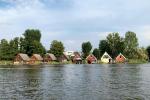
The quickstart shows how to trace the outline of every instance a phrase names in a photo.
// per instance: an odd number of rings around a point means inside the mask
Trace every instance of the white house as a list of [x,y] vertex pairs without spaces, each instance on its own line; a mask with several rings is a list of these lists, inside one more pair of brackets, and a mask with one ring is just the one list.
[[74,56],[74,51],[65,51],[64,54],[70,57],[73,56]]
[[101,58],[101,62],[104,63],[111,63],[112,62],[112,58],[110,56],[106,51]]

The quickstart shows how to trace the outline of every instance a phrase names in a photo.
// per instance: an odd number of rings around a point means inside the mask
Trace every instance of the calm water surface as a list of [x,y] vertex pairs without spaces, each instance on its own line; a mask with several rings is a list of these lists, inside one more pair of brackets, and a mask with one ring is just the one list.
[[0,100],[150,100],[150,64],[138,65],[125,65],[121,64],[119,65],[57,65],[53,65],[31,66],[14,66],[16,67],[8,66],[0,66]]

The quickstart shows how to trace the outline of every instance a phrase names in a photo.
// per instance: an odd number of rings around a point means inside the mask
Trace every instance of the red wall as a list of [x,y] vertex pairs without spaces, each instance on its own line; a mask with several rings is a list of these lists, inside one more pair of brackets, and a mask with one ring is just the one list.
[[126,59],[122,56],[120,56],[120,55],[116,57],[116,62],[125,62]]

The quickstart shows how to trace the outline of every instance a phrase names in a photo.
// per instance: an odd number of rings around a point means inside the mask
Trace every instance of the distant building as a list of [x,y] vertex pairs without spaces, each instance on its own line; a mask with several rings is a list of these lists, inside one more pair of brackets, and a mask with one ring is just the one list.
[[124,55],[120,53],[116,58],[117,59],[115,59],[117,63],[122,63],[126,62],[126,59]]
[[30,60],[30,64],[33,64],[37,62],[38,63],[42,63],[43,61],[43,57],[42,59],[41,55],[37,54],[33,54]]
[[14,60],[14,64],[28,64],[30,60],[29,56],[26,54],[21,53],[17,54]]
[[82,59],[80,54],[78,53],[80,52],[74,52],[74,56],[72,56],[72,62],[76,64],[82,64]]
[[86,60],[88,64],[92,64],[97,63],[97,58],[92,54],[90,54],[86,59]]
[[66,62],[70,60],[69,56],[68,56],[64,53],[59,57],[56,59],[60,62]]
[[106,51],[101,58],[101,62],[104,63],[111,63],[112,62],[112,58],[110,56]]
[[74,51],[65,51],[64,54],[70,57],[73,56],[74,56]]
[[47,62],[56,61],[57,59],[54,54],[48,53],[47,53],[44,58],[44,62]]

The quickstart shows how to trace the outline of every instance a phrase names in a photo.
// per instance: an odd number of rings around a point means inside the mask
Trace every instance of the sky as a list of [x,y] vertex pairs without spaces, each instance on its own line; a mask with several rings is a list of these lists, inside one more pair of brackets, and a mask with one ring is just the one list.
[[46,48],[49,49],[52,40],[58,40],[63,42],[65,46],[66,50],[81,51],[81,46],[82,42],[90,41],[95,49],[98,47],[99,41],[105,39],[108,34],[114,32],[119,32],[120,36],[124,37],[126,31],[132,31],[136,33],[139,40],[140,47],[141,46],[147,47],[146,46],[150,45],[150,0],[0,0],[0,39],[4,38],[10,40],[15,37],[19,37],[23,34],[26,29],[38,29],[42,32],[42,37],[41,41]]

